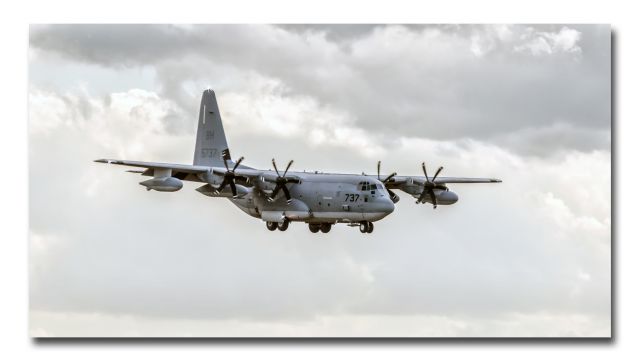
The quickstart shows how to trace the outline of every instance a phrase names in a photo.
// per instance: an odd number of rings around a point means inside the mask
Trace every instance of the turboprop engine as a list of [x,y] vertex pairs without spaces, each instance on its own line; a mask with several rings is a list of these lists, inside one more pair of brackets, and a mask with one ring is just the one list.
[[[450,205],[455,203],[459,200],[457,194],[451,191],[447,190],[439,190],[435,189],[434,193],[436,197],[438,206],[439,205]],[[426,198],[425,201],[429,203],[434,204],[433,203],[430,198]]]
[[[211,197],[220,197],[229,198],[234,197],[233,193],[229,187],[224,188],[218,192],[216,185],[207,184],[197,188],[195,190],[204,195]],[[237,184],[235,185],[236,193],[235,198],[242,198],[251,191],[250,189],[241,185]]]

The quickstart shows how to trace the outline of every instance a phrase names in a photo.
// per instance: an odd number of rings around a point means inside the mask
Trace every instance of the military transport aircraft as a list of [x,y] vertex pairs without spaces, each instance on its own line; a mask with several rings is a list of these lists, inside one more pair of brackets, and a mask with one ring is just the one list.
[[147,189],[163,192],[173,192],[182,189],[184,180],[203,183],[196,191],[210,197],[227,198],[244,212],[266,222],[267,229],[285,231],[291,222],[306,222],[311,232],[329,232],[333,224],[342,223],[358,227],[362,233],[371,233],[374,228],[373,222],[381,220],[392,212],[400,198],[393,190],[399,189],[413,196],[418,204],[431,203],[435,209],[438,205],[450,205],[457,202],[458,196],[446,186],[452,183],[499,183],[499,179],[479,178],[438,177],[443,168],[438,168],[432,177],[428,177],[425,163],[421,163],[424,176],[380,175],[380,161],[376,175],[289,171],[293,161],[289,161],[284,170],[278,168],[272,159],[273,170],[255,169],[241,164],[245,157],[232,161],[214,91],[207,88],[203,94],[200,108],[193,165],[107,159],[100,159],[95,162],[138,167],[146,170],[128,170],[151,178],[139,183]]

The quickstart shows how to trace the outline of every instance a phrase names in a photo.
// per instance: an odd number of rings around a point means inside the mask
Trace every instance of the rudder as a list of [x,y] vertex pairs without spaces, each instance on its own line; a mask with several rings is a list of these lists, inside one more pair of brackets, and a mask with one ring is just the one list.
[[203,93],[200,107],[193,164],[195,165],[214,166],[224,166],[224,159],[230,160],[230,154],[215,94],[213,90],[207,88]]

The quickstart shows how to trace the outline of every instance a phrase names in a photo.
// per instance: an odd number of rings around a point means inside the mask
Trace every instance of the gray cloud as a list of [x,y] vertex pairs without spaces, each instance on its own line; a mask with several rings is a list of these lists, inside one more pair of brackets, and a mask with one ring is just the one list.
[[[197,89],[210,85],[223,92],[233,85],[224,82],[224,73],[249,74],[256,72],[264,77],[278,80],[285,91],[282,96],[308,96],[327,106],[347,112],[361,128],[387,136],[417,136],[449,140],[465,138],[496,141],[513,138],[523,129],[531,126],[550,127],[558,123],[566,124],[582,133],[594,133],[574,141],[580,149],[606,149],[598,134],[610,128],[610,35],[608,27],[514,26],[339,26],[200,26],[194,27],[93,25],[89,26],[57,26],[31,29],[31,46],[56,53],[72,60],[114,68],[153,66],[163,95],[177,102],[185,113],[192,113],[197,92],[184,91],[190,84]],[[566,144],[548,144],[547,152],[566,149]],[[525,49],[540,47],[540,42],[549,49],[533,55]],[[535,143],[511,149],[521,151],[535,147]]]

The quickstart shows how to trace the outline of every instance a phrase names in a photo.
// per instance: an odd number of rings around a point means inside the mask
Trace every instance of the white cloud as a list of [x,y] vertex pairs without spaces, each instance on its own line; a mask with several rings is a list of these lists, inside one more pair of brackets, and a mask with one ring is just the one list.
[[[191,154],[192,139],[163,132],[160,124],[147,124],[165,101],[147,92],[133,91],[111,97],[111,104],[91,112],[95,116],[82,122],[82,131],[73,130],[75,126],[59,122],[59,127],[31,135],[32,179],[42,179],[53,158],[64,173],[49,179],[46,190],[34,183],[31,187],[32,248],[42,250],[31,254],[32,309],[52,316],[33,320],[33,334],[73,332],[76,322],[86,325],[84,312],[104,314],[93,321],[111,324],[114,335],[130,324],[112,320],[131,316],[143,334],[170,333],[175,318],[182,327],[212,333],[222,332],[290,334],[295,333],[324,334],[337,331],[340,325],[351,324],[350,332],[372,333],[402,331],[411,314],[420,314],[427,326],[404,329],[418,334],[433,335],[439,330],[452,335],[561,334],[602,332],[591,327],[608,309],[608,256],[610,224],[608,213],[608,155],[575,153],[553,162],[526,159],[493,145],[470,140],[457,143],[407,137],[386,150],[384,167],[406,174],[419,174],[418,162],[426,159],[431,170],[444,163],[445,175],[500,176],[506,183],[496,185],[451,187],[461,195],[461,202],[450,208],[417,207],[405,193],[397,211],[378,227],[373,239],[353,239],[354,229],[336,226],[331,238],[320,242],[303,227],[294,225],[285,235],[265,233],[262,225],[233,210],[231,205],[201,196],[188,187],[170,196],[144,192],[137,184],[137,177],[89,160],[123,150],[120,139],[130,137],[128,122],[134,130],[146,124],[160,133],[146,141],[144,159],[161,159],[163,154]],[[310,149],[304,132],[280,136],[286,143],[264,135],[263,118],[250,116],[240,121],[238,111],[252,113],[253,102],[239,102],[234,113],[224,116],[232,139],[250,139],[231,146],[236,151],[289,152],[293,149]],[[371,161],[355,144],[323,143],[323,152],[351,150],[348,157],[331,157],[332,165],[356,172]],[[566,331],[549,330],[550,313],[567,321]],[[58,147],[64,152],[71,143],[77,151],[64,157],[39,151]],[[321,129],[326,125],[324,117],[308,117],[306,128]],[[575,319],[564,314],[567,303],[578,302],[569,312],[581,314]],[[276,100],[296,114],[299,103]],[[110,132],[103,132],[105,124],[96,120],[109,115]],[[269,101],[258,93],[253,99],[269,108]],[[521,289],[539,295],[534,298],[522,298]],[[147,326],[158,323],[165,327],[151,332]],[[373,139],[365,130],[359,129],[365,142]],[[29,104],[35,110],[51,101]],[[59,240],[45,248],[40,245],[52,239]],[[503,294],[506,286],[520,291]],[[136,146],[122,152],[136,155]],[[589,200],[582,199],[584,192],[593,193]],[[460,222],[475,225],[471,228],[459,227]],[[51,195],[64,195],[64,204]],[[91,135],[79,141],[78,134]],[[460,298],[465,292],[475,297]],[[241,228],[247,237],[237,236]],[[530,273],[543,264],[545,269]]]
[[[607,29],[576,25],[571,27],[506,25],[448,26],[336,26],[282,27],[262,25],[250,26],[202,26],[182,27],[160,26],[86,26],[82,31],[91,37],[90,43],[72,27],[61,26],[38,28],[31,35],[32,48],[41,55],[36,63],[46,62],[53,57],[67,59],[74,71],[67,68],[65,80],[55,79],[56,83],[68,83],[77,73],[85,79],[86,66],[110,70],[102,73],[94,69],[96,88],[104,88],[104,77],[117,79],[113,71],[120,71],[128,79],[135,79],[134,73],[149,74],[157,93],[176,102],[184,113],[191,114],[199,93],[205,86],[212,86],[220,93],[249,93],[244,87],[251,86],[252,78],[261,77],[283,85],[291,95],[310,98],[322,108],[331,107],[330,111],[383,138],[409,136],[454,140],[469,138],[492,142],[532,125],[551,127],[561,120],[581,133],[609,131],[610,105],[609,87],[610,79],[609,63],[601,54],[608,54]],[[601,149],[606,146],[598,136],[585,136],[576,141],[584,149]],[[524,153],[535,146],[535,142],[518,145],[511,142],[501,145]],[[42,66],[33,66],[39,79],[49,80],[56,72],[43,71]],[[561,146],[561,142],[546,144],[547,153],[557,152]],[[183,132],[191,129],[187,122],[176,123],[176,128]],[[403,127],[389,126],[397,119],[402,119]],[[591,56],[581,56],[583,47]],[[115,85],[125,85],[120,79]]]
[[520,37],[521,43],[514,46],[515,52],[529,52],[536,56],[554,54],[552,53],[562,52],[576,54],[580,54],[582,50],[578,43],[579,43],[582,34],[577,30],[566,27],[562,27],[559,31],[555,32],[537,31],[533,28],[527,28],[525,32]]

